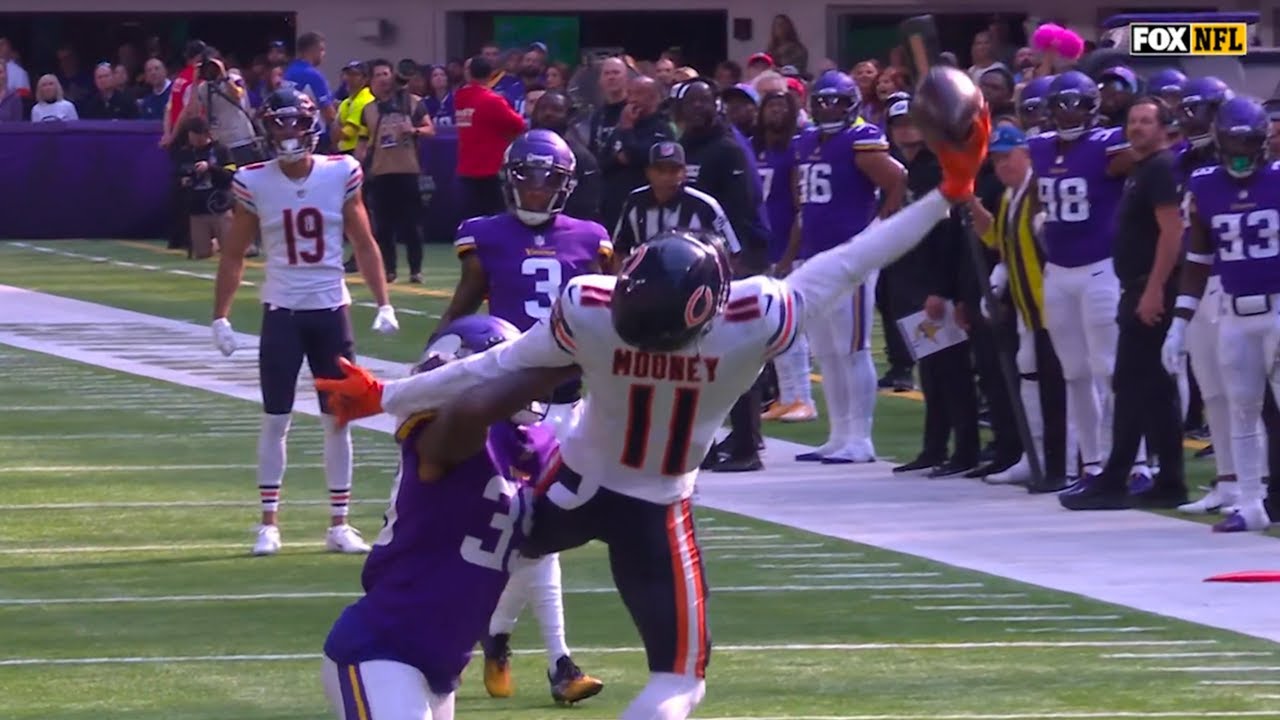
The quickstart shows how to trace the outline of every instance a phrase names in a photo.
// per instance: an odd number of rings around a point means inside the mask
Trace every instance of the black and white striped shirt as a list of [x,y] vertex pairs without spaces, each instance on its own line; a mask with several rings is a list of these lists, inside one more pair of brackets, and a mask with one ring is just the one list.
[[631,192],[625,201],[612,237],[616,256],[622,258],[629,254],[635,247],[662,232],[675,229],[713,231],[723,236],[730,253],[741,251],[741,245],[729,221],[717,200],[709,194],[688,186],[682,186],[678,194],[666,204],[659,204],[650,186],[646,185]]

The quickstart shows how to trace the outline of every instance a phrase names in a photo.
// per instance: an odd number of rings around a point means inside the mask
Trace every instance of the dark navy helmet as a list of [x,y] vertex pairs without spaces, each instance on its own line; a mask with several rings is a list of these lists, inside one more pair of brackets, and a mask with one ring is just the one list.
[[861,100],[860,92],[856,82],[847,74],[836,70],[827,70],[814,83],[809,96],[811,113],[815,124],[825,133],[837,132],[851,125],[856,119]]
[[686,347],[708,331],[712,321],[727,305],[731,280],[728,255],[723,239],[715,235],[684,230],[662,232],[636,248],[619,270],[611,302],[612,323],[623,342],[644,351],[671,352]]
[[1032,80],[1024,85],[1019,96],[1017,108],[1019,119],[1026,129],[1035,128],[1045,129],[1049,122],[1049,116],[1047,100],[1048,90],[1055,76],[1044,76]]
[[1217,77],[1207,76],[1188,80],[1184,87],[1177,114],[1180,128],[1190,143],[1196,147],[1204,147],[1212,143],[1212,125],[1221,104],[1234,97],[1234,93],[1226,83]]
[[1185,74],[1175,68],[1169,68],[1153,74],[1147,81],[1147,91],[1162,98],[1173,107],[1177,107],[1181,102],[1183,91],[1188,80]]
[[1059,136],[1066,140],[1076,140],[1095,125],[1100,106],[1100,93],[1097,83],[1085,73],[1074,70],[1068,70],[1055,77],[1050,84],[1047,97],[1048,111]]
[[276,157],[289,162],[297,162],[315,151],[320,138],[322,128],[318,110],[310,96],[292,87],[283,87],[272,92],[264,101],[260,116],[264,130]]
[[1236,97],[1222,102],[1215,116],[1213,126],[1213,134],[1221,164],[1232,177],[1244,178],[1253,174],[1265,161],[1270,123],[1268,112],[1260,102],[1252,98]]
[[509,209],[526,225],[539,226],[551,220],[554,215],[562,212],[575,186],[576,159],[567,142],[555,132],[545,129],[533,129],[517,137],[506,150],[500,174],[504,193]]
[[[411,374],[427,372],[453,361],[486,351],[495,346],[515,339],[522,334],[514,325],[496,316],[475,314],[459,317],[437,331],[430,339],[419,362],[411,370]],[[511,417],[511,421],[519,425],[529,425],[540,421],[545,415],[546,408],[541,403],[532,403],[529,407],[518,411]]]

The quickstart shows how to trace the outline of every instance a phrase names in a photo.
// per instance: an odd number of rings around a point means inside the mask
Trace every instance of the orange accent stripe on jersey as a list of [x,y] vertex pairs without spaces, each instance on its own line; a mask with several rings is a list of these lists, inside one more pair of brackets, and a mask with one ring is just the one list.
[[668,533],[673,559],[673,585],[676,603],[677,634],[672,669],[674,673],[701,678],[705,676],[708,643],[706,634],[704,581],[699,552],[696,546],[691,502],[687,499],[668,507]]
[[790,344],[794,336],[795,322],[794,302],[792,293],[788,288],[783,294],[780,311],[782,316],[780,324],[781,328],[774,340],[766,347],[766,357],[771,358],[785,350]]
[[573,341],[560,313],[553,313],[552,320],[552,326],[553,336],[562,349],[571,354],[576,352],[576,345]]
[[347,667],[354,701],[357,712],[358,720],[371,720],[367,707],[365,695],[360,675],[356,665],[348,665]]
[[476,248],[475,244],[464,244],[462,245],[455,245],[455,251],[457,256],[461,257],[467,253],[475,250]]
[[685,674],[690,649],[688,645],[688,630],[691,619],[689,611],[690,607],[686,583],[686,569],[684,563],[684,554],[681,549],[683,502],[669,506],[667,516],[667,531],[672,563],[672,583],[675,599],[676,632],[672,672],[676,674]]
[[534,497],[544,495],[557,478],[563,463],[560,454],[559,449],[557,448],[546,468],[535,484],[534,489]]
[[694,666],[696,676],[701,679],[705,678],[705,672],[708,661],[709,642],[706,617],[706,586],[702,562],[696,539],[691,500],[687,499],[682,501],[687,532],[689,561],[693,576],[693,584],[696,595],[697,649],[697,654]]

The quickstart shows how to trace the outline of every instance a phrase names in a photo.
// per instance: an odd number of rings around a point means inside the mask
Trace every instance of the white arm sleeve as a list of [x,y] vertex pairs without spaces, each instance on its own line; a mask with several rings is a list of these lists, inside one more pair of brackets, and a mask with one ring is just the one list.
[[559,332],[555,327],[564,327],[557,311],[550,320],[539,323],[513,341],[499,345],[485,352],[452,362],[434,370],[387,383],[383,388],[382,405],[385,412],[398,416],[407,416],[415,412],[438,409],[475,386],[517,370],[544,367],[561,367],[575,364],[571,344],[566,345],[557,337]]
[[803,300],[803,312],[806,320],[824,315],[835,301],[851,292],[871,272],[887,265],[913,248],[941,221],[947,218],[951,210],[951,203],[936,189],[877,224],[871,225],[849,241],[806,260],[800,267],[786,277],[785,281]]

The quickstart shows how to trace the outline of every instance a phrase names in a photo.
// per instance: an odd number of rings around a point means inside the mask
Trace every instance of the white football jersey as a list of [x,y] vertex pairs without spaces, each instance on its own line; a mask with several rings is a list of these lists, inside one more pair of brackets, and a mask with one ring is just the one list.
[[344,237],[343,209],[346,201],[361,190],[363,175],[359,162],[348,155],[315,155],[313,169],[305,180],[294,180],[283,174],[276,160],[245,166],[236,171],[232,186],[235,199],[258,217],[266,268],[260,297],[264,304],[296,310],[326,309],[349,304],[351,300],[345,280],[343,243]]

